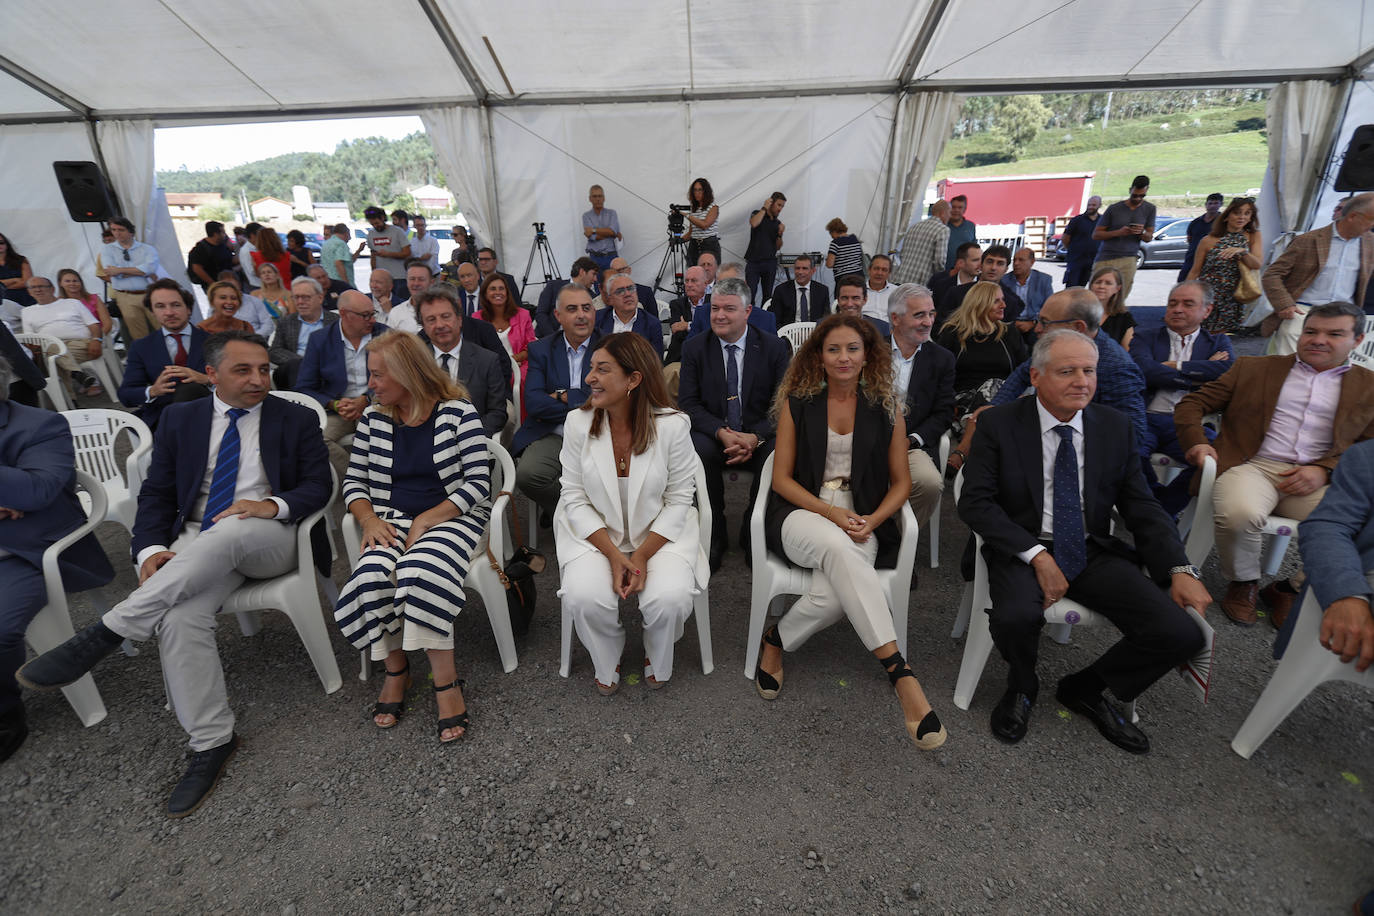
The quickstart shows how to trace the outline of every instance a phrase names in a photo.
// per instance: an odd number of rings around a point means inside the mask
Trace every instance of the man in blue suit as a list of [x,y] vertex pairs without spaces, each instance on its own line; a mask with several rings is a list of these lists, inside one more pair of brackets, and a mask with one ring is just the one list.
[[[158,635],[165,680],[177,718],[190,737],[189,768],[170,796],[167,811],[172,818],[188,815],[205,800],[238,744],[215,639],[215,615],[225,600],[247,578],[273,578],[298,566],[295,522],[326,506],[331,490],[327,453],[311,410],[269,395],[271,366],[266,341],[254,334],[230,331],[214,335],[205,344],[207,371],[216,388],[213,397],[167,409],[156,436],[149,473],[142,489],[130,546],[141,578],[139,588],[80,634],[23,666],[19,682],[36,689],[55,689],[77,680],[126,638],[139,641]],[[328,563],[328,544],[321,538],[315,549],[316,562]]]
[[637,333],[648,341],[658,357],[662,359],[664,347],[661,323],[657,315],[640,306],[636,285],[632,277],[626,274],[613,274],[608,277],[603,290],[603,296],[608,305],[596,312],[595,327],[598,333],[603,336],[626,331]]
[[349,452],[340,442],[353,434],[358,420],[368,405],[366,346],[374,337],[387,331],[386,325],[376,321],[375,303],[360,291],[350,290],[339,296],[339,322],[324,332],[310,335],[297,378],[296,390],[313,396],[326,408],[327,416],[324,437],[337,480],[343,480],[347,470]]
[[46,387],[46,380],[43,374],[38,368],[30,352],[19,343],[7,326],[0,322],[0,357],[8,362],[9,369],[1,381],[9,380],[9,398],[11,402],[34,407],[39,406],[37,393]]
[[130,346],[123,379],[118,390],[118,398],[126,406],[136,408],[136,414],[154,431],[162,412],[171,404],[209,396],[203,349],[208,334],[190,323],[194,302],[193,295],[171,279],[164,278],[153,282],[146,293],[147,305],[161,324],[161,329],[137,340]]
[[[43,551],[87,520],[75,495],[75,455],[70,428],[61,415],[8,401],[9,364],[0,358],[0,494],[0,628],[0,763],[15,753],[27,735],[26,715],[14,674],[24,660],[24,636],[28,626],[47,600],[42,568]],[[115,574],[94,535],[87,535],[65,550],[58,559],[66,590],[77,591],[106,584]]]
[[[1234,352],[1230,338],[1224,334],[1211,334],[1200,327],[1212,308],[1212,293],[1208,284],[1198,281],[1186,281],[1176,285],[1169,293],[1163,327],[1144,330],[1138,329],[1130,344],[1130,355],[1144,376],[1147,432],[1143,448],[1147,453],[1162,453],[1185,465],[1184,454],[1176,434],[1172,410],[1186,394],[1219,377],[1233,366]],[[1189,465],[1169,485],[1159,485],[1154,473],[1147,471],[1147,477],[1162,505],[1172,516],[1176,516],[1189,501],[1189,487],[1196,468]],[[1204,426],[1210,440],[1216,432]]]
[[[687,335],[689,339],[705,333],[711,328],[712,316],[710,307],[711,293],[708,291],[703,305],[696,307],[693,312],[691,325]],[[749,314],[749,324],[766,334],[777,335],[778,317],[760,308],[754,308]],[[716,284],[725,279],[737,279],[744,280],[746,269],[744,265],[738,262],[728,262],[720,266],[715,281],[709,286],[709,290],[714,290]]]
[[1028,247],[1021,247],[1013,255],[1011,271],[1002,276],[1001,283],[1005,292],[1015,294],[1024,305],[1017,321],[1017,328],[1025,335],[1035,329],[1035,321],[1044,302],[1053,292],[1053,282],[1048,274],[1034,269],[1036,257],[1034,250]]
[[791,357],[786,341],[749,325],[751,294],[746,281],[731,278],[716,281],[711,304],[711,334],[695,337],[683,344],[679,404],[691,419],[693,444],[704,466],[713,519],[709,557],[712,571],[719,569],[727,543],[723,476],[727,467],[751,473],[752,480],[740,536],[740,544],[748,553],[748,521],[760,483],[758,473],[771,450],[776,427],[769,411]]
[[1299,526],[1299,547],[1309,582],[1324,613],[1320,633],[1321,644],[1347,662],[1356,661],[1356,671],[1366,671],[1374,660],[1374,614],[1370,613],[1374,584],[1374,440],[1367,440],[1346,449],[1332,475],[1330,487],[1320,503]]
[[512,451],[519,459],[516,474],[516,486],[539,506],[543,515],[550,519],[560,496],[562,434],[564,419],[568,412],[581,406],[589,396],[585,381],[588,359],[600,336],[595,327],[590,293],[578,284],[568,284],[559,291],[554,315],[562,329],[561,333],[533,341],[528,348],[528,370],[523,393],[527,417],[512,439]]

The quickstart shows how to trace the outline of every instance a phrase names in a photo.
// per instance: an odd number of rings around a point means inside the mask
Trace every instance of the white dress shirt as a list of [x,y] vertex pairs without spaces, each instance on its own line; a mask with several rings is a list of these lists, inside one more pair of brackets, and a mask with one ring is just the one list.
[[1353,301],[1357,287],[1361,256],[1361,241],[1365,232],[1353,239],[1345,239],[1333,227],[1328,255],[1321,271],[1299,298],[1303,304],[1317,305],[1335,301]]
[[633,332],[633,324],[637,319],[641,309],[637,307],[635,311],[631,316],[628,322],[621,321],[618,314],[612,309],[613,326],[612,333]]
[[423,259],[428,262],[432,272],[437,277],[440,271],[438,242],[433,235],[427,232],[423,238],[415,237],[410,240],[411,259]]
[[[1054,473],[1056,459],[1062,438],[1056,428],[1065,424],[1047,411],[1037,396],[1036,404],[1040,425],[1042,450],[1043,502],[1040,539],[1053,541]],[[1080,510],[1083,505],[1084,436],[1081,410],[1066,423],[1073,429],[1073,441],[1077,462]],[[1039,553],[1046,549],[1043,545],[1038,544],[1019,555],[1022,560],[1028,563]],[[1086,532],[1086,523],[1082,526]]]
[[905,402],[913,365],[916,354],[920,352],[921,346],[917,347],[910,357],[904,357],[894,337],[891,349],[891,355],[894,374],[894,388],[900,401]]
[[[582,367],[589,350],[590,337],[578,347],[574,348],[567,340],[566,336],[563,336],[563,347],[565,352],[569,370],[569,389],[580,389],[584,387]],[[564,424],[559,424],[555,431],[556,435],[562,436],[564,432]]]
[[418,334],[421,329],[415,311],[409,299],[392,307],[385,317],[385,322],[391,330],[405,331]]
[[[726,347],[731,346],[736,346],[737,350],[734,356],[741,388],[743,384],[743,369],[745,342],[748,332],[747,326],[745,330],[735,341],[730,341],[717,337],[718,342],[721,349],[723,359],[728,359],[730,355]],[[722,370],[726,373],[725,377],[728,381],[728,365]]]
[[451,350],[445,351],[435,344],[431,343],[433,354],[437,363],[443,368],[443,357],[446,355],[450,357],[447,371],[452,380],[459,381],[458,371],[461,342],[461,337]]
[[890,323],[889,299],[894,286],[889,282],[880,290],[875,290],[870,287],[866,288],[866,301],[861,311],[862,315],[871,317]]
[[[1165,329],[1170,343],[1170,355],[1169,360],[1179,367],[1185,361],[1190,360],[1193,346],[1197,339],[1197,330],[1183,337],[1170,329]],[[1188,392],[1186,389],[1170,389],[1160,388],[1150,401],[1147,408],[1148,412],[1172,414],[1173,410]]]
[[366,347],[373,337],[371,333],[364,335],[356,348],[350,342],[340,327],[338,332],[343,342],[345,363],[347,374],[347,386],[343,394],[344,397],[358,397],[366,393],[368,378]]

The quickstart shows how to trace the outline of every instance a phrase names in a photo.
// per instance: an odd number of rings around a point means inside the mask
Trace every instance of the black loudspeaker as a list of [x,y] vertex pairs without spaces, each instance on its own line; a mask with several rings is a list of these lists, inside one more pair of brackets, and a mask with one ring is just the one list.
[[116,215],[105,179],[95,162],[85,161],[55,161],[53,165],[56,177],[71,218],[77,222],[104,222]]
[[1354,192],[1374,190],[1374,124],[1365,124],[1356,129],[1345,151],[1344,158],[1335,182],[1335,190],[1342,192]]

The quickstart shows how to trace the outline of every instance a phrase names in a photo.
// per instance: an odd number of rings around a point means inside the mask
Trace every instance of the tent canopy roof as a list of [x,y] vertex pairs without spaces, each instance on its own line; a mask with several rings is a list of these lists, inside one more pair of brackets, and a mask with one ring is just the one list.
[[[229,12],[216,4],[124,0],[116,10],[101,0],[10,0],[0,64],[0,122],[151,117],[161,122],[360,114],[456,104],[508,105],[833,94],[926,88],[978,93],[1204,85],[1270,84],[1287,79],[1336,79],[1364,69],[1374,54],[1374,0],[1329,0],[1304,6],[1300,16],[1287,0],[1002,0],[991,16],[987,0],[853,0],[841,9],[830,0],[760,0],[743,13],[737,0],[584,0],[573,14],[551,15],[546,0],[421,0],[378,5],[374,0],[239,0]],[[59,45],[80,53],[53,53]]]

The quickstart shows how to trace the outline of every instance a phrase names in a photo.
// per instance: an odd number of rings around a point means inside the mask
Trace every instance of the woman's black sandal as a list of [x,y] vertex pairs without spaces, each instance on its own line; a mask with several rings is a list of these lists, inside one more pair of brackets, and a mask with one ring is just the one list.
[[[933,708],[919,722],[906,721],[905,725],[909,736],[919,749],[932,750],[944,744],[948,735]],[[894,690],[899,679],[905,677],[916,679],[914,674],[899,651],[879,661],[885,669]]]
[[[761,648],[759,662],[756,668],[755,684],[757,692],[763,699],[771,701],[776,699],[782,686],[782,671],[775,677],[762,669],[762,650]],[[775,624],[763,634],[763,643],[782,649],[782,643]]]
[[[391,702],[378,702],[373,705],[372,714],[374,723],[378,728],[387,729],[394,727],[401,719],[404,712],[405,702],[403,698],[401,701]],[[405,683],[403,693],[408,690],[411,685],[409,662],[403,669],[394,672],[389,670],[385,670],[386,677],[405,677]],[[393,717],[392,722],[386,726],[375,722],[376,717],[381,715],[389,715]]]
[[[437,724],[441,743],[449,743],[457,740],[467,734],[470,722],[469,714],[466,710],[454,716],[440,719]],[[431,687],[435,694],[465,685],[465,681],[460,679],[447,685]],[[443,731],[462,727],[462,733],[447,739],[443,737]]]

